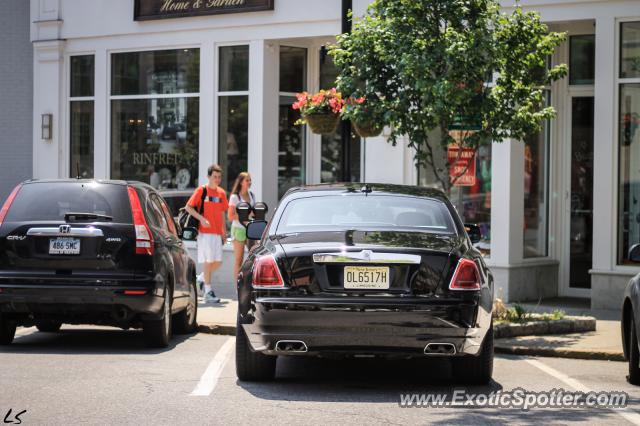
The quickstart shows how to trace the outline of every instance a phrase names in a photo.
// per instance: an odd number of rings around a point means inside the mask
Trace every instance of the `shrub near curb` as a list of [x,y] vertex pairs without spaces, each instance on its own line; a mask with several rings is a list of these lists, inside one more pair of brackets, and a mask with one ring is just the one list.
[[592,317],[565,316],[564,319],[556,320],[542,320],[517,323],[504,323],[494,325],[494,334],[495,338],[505,338],[521,336],[538,335],[565,334],[588,332],[596,330],[596,319]]

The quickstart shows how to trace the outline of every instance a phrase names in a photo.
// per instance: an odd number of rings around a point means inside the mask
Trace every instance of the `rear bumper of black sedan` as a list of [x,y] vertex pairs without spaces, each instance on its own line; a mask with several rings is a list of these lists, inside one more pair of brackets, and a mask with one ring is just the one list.
[[[365,302],[362,297],[316,298],[282,298],[264,297],[255,299],[255,309],[242,318],[243,326],[254,351],[272,355],[369,355],[415,357],[425,357],[425,347],[429,344],[452,344],[455,348],[455,356],[478,354],[491,322],[491,312],[473,301],[463,302],[459,300],[428,300],[412,298],[390,301],[386,298],[367,298]],[[304,342],[304,351],[281,351],[287,345],[277,343],[287,341]]]
[[[68,323],[88,323],[122,325],[127,325],[140,319],[153,319],[161,315],[164,297],[156,288],[154,283],[133,282],[129,285],[0,285],[0,313],[18,321],[19,325],[27,325],[34,318],[49,318]],[[126,289],[132,294],[125,294]]]

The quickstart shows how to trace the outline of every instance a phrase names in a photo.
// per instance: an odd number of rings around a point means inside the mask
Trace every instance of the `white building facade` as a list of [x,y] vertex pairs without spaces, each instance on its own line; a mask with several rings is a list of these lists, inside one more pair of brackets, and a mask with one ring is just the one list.
[[[82,177],[143,180],[159,188],[189,189],[204,182],[208,165],[219,162],[225,170],[224,186],[228,191],[237,173],[247,169],[253,176],[255,196],[273,206],[290,186],[338,181],[345,177],[345,149],[349,151],[350,180],[359,181],[438,186],[430,171],[415,168],[412,150],[404,145],[390,146],[384,135],[364,141],[355,138],[343,144],[340,135],[318,136],[294,124],[298,117],[290,107],[296,92],[332,87],[336,74],[325,48],[342,30],[342,1],[292,0],[197,1],[143,0],[31,0],[31,38],[34,46],[33,173],[35,178]],[[549,101],[558,111],[558,118],[546,125],[544,131],[526,141],[501,141],[477,152],[474,185],[454,188],[450,197],[466,220],[480,224],[483,234],[482,248],[495,275],[498,296],[512,302],[559,296],[590,298],[594,308],[619,308],[625,283],[640,270],[627,260],[629,246],[640,242],[640,132],[635,131],[640,127],[640,2],[633,0],[521,0],[521,6],[538,11],[553,30],[568,32],[568,39],[553,58],[553,62],[570,64],[570,76],[547,89]],[[363,14],[369,0],[352,0],[355,16]],[[52,137],[43,140],[42,120],[52,119]],[[211,9],[232,8],[234,13],[210,14]],[[188,17],[166,16],[185,12],[181,7],[189,7]]]

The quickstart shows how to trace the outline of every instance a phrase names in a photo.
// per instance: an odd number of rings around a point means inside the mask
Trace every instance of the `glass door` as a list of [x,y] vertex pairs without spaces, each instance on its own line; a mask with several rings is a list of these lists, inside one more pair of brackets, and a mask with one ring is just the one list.
[[587,290],[591,289],[591,283],[589,271],[592,267],[593,225],[593,164],[594,142],[594,98],[591,96],[571,97],[571,139],[570,169],[569,216],[569,236],[569,289],[578,289]]

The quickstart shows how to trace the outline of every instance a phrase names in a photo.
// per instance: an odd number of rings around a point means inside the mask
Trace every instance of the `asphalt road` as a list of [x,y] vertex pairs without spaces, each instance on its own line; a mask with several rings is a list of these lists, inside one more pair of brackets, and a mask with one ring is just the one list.
[[[202,334],[174,338],[172,348],[158,351],[145,348],[139,331],[124,331],[106,328],[65,326],[59,334],[40,333],[33,329],[21,329],[14,344],[0,349],[0,419],[11,409],[11,417],[27,409],[20,417],[22,424],[288,424],[465,424],[627,424],[640,422],[640,387],[629,386],[625,381],[626,363],[613,362],[497,356],[493,383],[487,387],[454,387],[448,383],[450,368],[445,361],[416,362],[363,359],[343,361],[290,358],[279,360],[276,382],[251,384],[237,382],[235,375],[232,337]],[[501,409],[469,407],[427,408],[400,408],[400,393],[450,393],[459,388],[473,393],[511,390],[516,388],[539,392],[562,388],[568,390],[627,391],[631,399],[627,410],[596,408]]]

